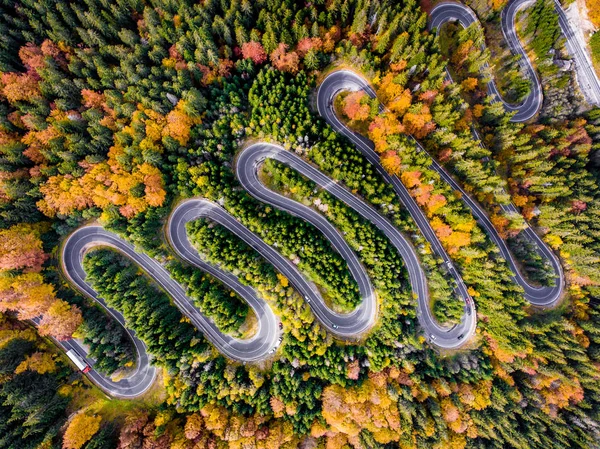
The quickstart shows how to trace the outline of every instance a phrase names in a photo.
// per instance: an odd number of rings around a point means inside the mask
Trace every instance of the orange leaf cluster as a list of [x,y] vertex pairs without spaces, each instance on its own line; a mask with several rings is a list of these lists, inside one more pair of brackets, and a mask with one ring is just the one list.
[[341,32],[340,28],[334,25],[326,32],[324,37],[323,42],[322,50],[327,53],[329,53],[333,51],[335,47],[335,43],[341,38]]
[[10,72],[2,74],[0,78],[1,88],[1,92],[6,99],[11,103],[28,100],[41,97],[41,92],[39,88],[39,78],[35,72],[29,72],[21,74]]
[[344,98],[342,106],[344,114],[352,121],[359,121],[366,120],[369,116],[370,110],[370,106],[368,102],[369,98],[364,91],[353,91]]
[[68,426],[63,438],[63,449],[79,449],[93,437],[100,428],[100,424],[102,420],[101,416],[94,415],[92,416],[83,412],[79,412],[71,421]]
[[166,136],[169,136],[176,140],[183,146],[187,145],[190,135],[191,126],[201,123],[201,118],[192,118],[183,111],[185,111],[186,103],[182,100],[180,100],[177,105],[166,117],[166,124],[163,129],[162,133]]
[[468,92],[472,91],[476,88],[478,84],[478,80],[476,78],[470,77],[462,81],[461,85],[462,89]]
[[[67,215],[75,210],[82,210],[92,206],[96,206],[104,209],[111,205],[119,206],[120,213],[125,217],[130,218],[152,206],[161,206],[166,196],[162,176],[158,168],[146,163],[135,167],[131,173],[124,170],[117,165],[112,169],[108,162],[102,162],[91,166],[83,177],[75,179],[70,175],[57,175],[50,178],[39,190],[45,197],[36,204],[42,212],[51,217],[57,214]],[[140,196],[135,195],[131,190],[139,186],[143,189],[144,195]]]
[[[125,155],[125,150],[120,143],[116,143],[109,150],[107,161],[91,164],[82,161],[79,165],[87,170],[81,178],[74,178],[71,174],[51,176],[39,189],[44,198],[37,203],[38,208],[45,214],[51,217],[57,214],[66,215],[76,210],[82,210],[94,206],[104,209],[116,205],[123,216],[130,218],[152,206],[161,206],[165,200],[166,192],[161,172],[158,168],[146,162],[126,168],[119,162]],[[133,114],[131,125],[124,127],[122,132],[131,135],[134,139],[139,138],[135,131],[142,125],[146,135],[139,142],[139,146],[142,151],[162,153],[161,139],[165,136],[170,136],[183,145],[188,142],[191,125],[201,122],[199,118],[192,118],[184,113],[185,103],[181,100],[175,109],[165,117],[151,110],[140,109]],[[91,105],[100,100],[94,93],[87,92],[85,96]]]
[[325,388],[322,394],[323,408],[323,416],[330,428],[329,437],[335,441],[341,440],[351,442],[357,442],[361,431],[365,429],[372,433],[373,437],[378,443],[385,444],[399,439],[402,432],[400,421],[400,414],[397,402],[393,400],[388,393],[388,372],[371,373],[368,379],[358,388],[345,388],[338,385],[332,385]]
[[468,246],[471,242],[471,237],[470,232],[458,231],[452,229],[449,225],[445,223],[436,215],[431,222],[432,227],[442,243],[447,249],[450,254],[456,253],[461,247]]
[[45,352],[34,352],[34,353],[26,357],[24,361],[19,364],[15,370],[15,374],[18,374],[28,370],[36,372],[40,374],[50,373],[56,371],[56,364],[54,359],[51,353]]
[[494,226],[501,238],[507,238],[507,228],[510,223],[509,219],[502,215],[494,213],[490,215],[490,220]]
[[24,270],[39,272],[44,262],[48,257],[44,252],[42,248],[42,243],[38,229],[34,229],[31,225],[23,224],[19,224],[6,229],[0,230],[0,270],[15,270],[26,269]]
[[375,146],[375,150],[379,153],[385,152],[389,146],[386,138],[391,135],[403,132],[404,128],[393,113],[378,114],[372,121],[369,126],[368,136],[373,142]]
[[445,196],[441,194],[433,194],[430,198],[426,205],[426,208],[429,216],[432,216],[434,214],[447,203]]
[[243,44],[241,49],[243,58],[246,59],[250,59],[256,64],[261,64],[267,60],[267,56],[265,51],[261,43],[252,41],[253,42],[247,42]]
[[435,124],[432,120],[433,118],[427,105],[423,105],[419,113],[410,112],[405,114],[403,118],[403,124],[407,133],[411,134],[417,139],[421,139],[425,137],[435,129]]
[[421,172],[417,171],[407,171],[402,173],[401,178],[402,181],[405,186],[409,189],[421,184],[420,178],[421,174]]
[[399,115],[404,114],[411,104],[412,100],[412,96],[409,89],[406,89],[402,86],[394,82],[394,73],[387,73],[380,82],[377,91],[378,97],[387,108]]
[[299,68],[299,55],[295,52],[288,52],[288,44],[280,43],[276,49],[271,53],[270,58],[273,65],[276,69],[281,71],[288,72],[295,74]]
[[299,41],[296,50],[298,54],[301,58],[305,56],[308,52],[312,50],[319,51],[323,48],[323,42],[320,38],[316,37],[310,38],[312,37],[306,37]]
[[78,307],[70,304],[57,298],[51,305],[43,316],[39,326],[39,331],[41,335],[49,335],[59,340],[68,340],[81,324],[83,320],[81,313]]
[[82,317],[78,307],[70,305],[64,301],[56,298],[53,286],[45,283],[43,277],[38,273],[29,272],[15,276],[11,276],[5,273],[0,276],[0,312],[12,311],[17,312],[19,319],[23,320],[43,316],[39,328],[41,335],[50,335],[57,339],[62,340],[69,338],[82,322]]
[[467,40],[459,45],[459,46],[453,54],[451,59],[453,64],[458,67],[462,67],[462,66],[466,61],[469,55],[472,51],[474,42],[471,40]]
[[381,163],[384,169],[389,173],[393,175],[398,175],[401,170],[401,159],[395,151],[386,151],[381,158]]

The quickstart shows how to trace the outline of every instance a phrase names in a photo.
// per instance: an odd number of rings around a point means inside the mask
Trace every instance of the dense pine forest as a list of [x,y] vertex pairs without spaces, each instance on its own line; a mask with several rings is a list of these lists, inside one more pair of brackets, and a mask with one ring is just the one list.
[[[550,0],[539,0],[521,16],[520,34],[542,78],[545,102],[536,118],[520,124],[487,94],[487,80],[496,78],[502,95],[516,104],[530,93],[530,86],[498,42],[483,50],[487,32],[497,32],[501,0],[469,2],[484,23],[483,29],[448,24],[437,34],[427,29],[429,2],[381,0],[203,0],[18,0],[0,0],[0,421],[0,449],[181,449],[222,448],[291,449],[444,448],[501,449],[600,448],[600,110],[585,106],[571,72],[557,70],[554,61],[566,51]],[[199,310],[225,334],[246,340],[257,332],[259,317],[237,292],[175,254],[164,231],[172,209],[183,200],[197,196],[213,201],[290,261],[313,284],[333,311],[348,314],[361,302],[359,287],[343,257],[313,224],[253,198],[240,184],[235,171],[239,151],[255,142],[275,142],[343,185],[386,217],[413,244],[426,278],[431,313],[442,326],[455,326],[466,312],[448,267],[434,251],[391,186],[359,150],[319,115],[316,92],[326,76],[339,69],[353,70],[375,87],[376,99],[364,91],[341,92],[331,104],[343,124],[372,141],[385,171],[401,180],[460,274],[476,306],[477,330],[460,349],[440,350],[421,327],[406,263],[383,232],[348,205],[283,163],[268,159],[258,168],[260,180],[270,189],[307,206],[327,219],[354,251],[377,293],[377,324],[352,340],[337,338],[322,325],[301,293],[255,249],[227,228],[204,217],[185,226],[190,244],[207,262],[235,276],[263,298],[281,322],[282,342],[268,358],[246,363],[226,358],[150,274],[110,246],[89,249],[82,257],[87,281],[109,307],[124,315],[125,328],[106,309],[75,288],[63,269],[62,244],[73,231],[89,223],[101,226],[135,245],[135,250],[159,261]],[[458,193],[431,166],[437,160],[484,209],[532,286],[554,286],[554,272],[524,231],[530,226],[560,258],[567,284],[556,308],[531,306],[497,247]],[[110,397],[71,364],[59,345],[74,339],[84,346],[96,372],[116,382],[136,372],[141,357],[127,329],[143,342],[158,375],[151,388],[136,398]],[[502,207],[511,204],[519,210],[515,214]]]

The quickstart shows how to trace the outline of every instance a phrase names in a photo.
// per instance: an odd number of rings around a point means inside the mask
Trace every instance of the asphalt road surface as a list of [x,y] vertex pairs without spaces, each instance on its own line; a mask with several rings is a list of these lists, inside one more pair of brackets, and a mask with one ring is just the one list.
[[600,81],[595,71],[589,55],[585,47],[585,42],[578,38],[561,5],[558,0],[554,0],[555,9],[559,18],[559,22],[562,32],[566,39],[566,46],[567,50],[575,62],[575,67],[579,85],[585,97],[590,104],[596,105],[600,105]]
[[81,228],[71,235],[65,242],[62,248],[61,260],[63,271],[72,283],[84,294],[98,303],[117,321],[123,326],[133,342],[137,355],[135,371],[128,376],[116,382],[93,368],[94,361],[87,358],[87,349],[77,340],[73,339],[55,342],[66,351],[73,350],[85,360],[91,368],[88,377],[104,391],[114,396],[128,398],[139,396],[149,389],[156,377],[156,370],[150,363],[150,359],[145,344],[130,330],[126,326],[125,320],[122,314],[108,306],[84,280],[85,276],[82,265],[85,249],[78,245],[78,240],[90,232],[91,228]]
[[[137,353],[136,369],[126,377],[117,382],[113,381],[108,377],[94,369],[94,361],[86,357],[87,353],[87,349],[76,339],[69,339],[64,341],[52,340],[66,352],[72,350],[84,359],[91,368],[87,375],[94,383],[107,393],[113,396],[123,398],[134,398],[146,392],[154,382],[156,375],[156,371],[154,367],[150,365],[145,345],[137,338],[133,332],[125,328],[132,339]],[[106,310],[118,320],[119,313],[111,309]],[[37,327],[40,322],[40,318],[36,318],[31,320]]]
[[[317,98],[317,104],[319,113],[333,128],[337,132],[346,136],[375,167],[381,176],[391,185],[402,202],[438,257],[440,257],[448,268],[449,273],[456,283],[456,290],[465,303],[465,313],[461,321],[464,330],[474,331],[475,324],[474,304],[462,279],[432,228],[428,220],[408,191],[397,176],[392,176],[385,171],[381,165],[379,155],[374,151],[372,142],[359,134],[352,131],[339,120],[333,109],[333,99],[340,92],[346,90],[363,90],[373,98],[377,95],[364,79],[353,72],[346,70],[340,70],[328,75],[318,89]],[[441,347],[440,341],[444,338],[439,326],[424,323],[424,330],[430,341]],[[453,347],[458,347],[465,343],[471,335],[468,331],[458,339],[461,333],[451,334],[454,341]],[[429,315],[429,308],[424,306],[422,298],[420,300],[422,315],[426,310]]]
[[[527,121],[535,115],[541,106],[543,98],[542,87],[538,77],[517,36],[515,25],[516,16],[519,11],[534,4],[536,0],[511,0],[501,12],[501,27],[505,38],[512,52],[521,56],[520,61],[531,84],[531,92],[521,105],[511,105],[503,100],[493,80],[488,85],[488,92],[503,103],[507,111],[516,112],[511,120],[517,122]],[[560,28],[566,39],[566,49],[573,59],[578,82],[581,90],[588,103],[595,105],[600,105],[600,81],[595,71],[584,41],[584,37],[575,33],[574,29],[561,5],[559,0],[554,0],[555,10],[558,16]],[[464,27],[479,22],[473,11],[468,7],[460,3],[450,2],[444,2],[437,5],[430,14],[429,28],[439,30],[443,24],[452,21],[457,21]]]
[[[459,324],[450,328],[439,325],[431,314],[426,280],[413,247],[397,229],[371,206],[297,156],[276,145],[261,143],[250,146],[241,153],[236,168],[240,183],[256,198],[308,221],[323,233],[348,264],[349,270],[357,282],[362,300],[359,306],[351,313],[337,313],[328,308],[315,285],[304,277],[294,264],[236,220],[221,207],[207,200],[195,199],[184,201],[173,211],[166,230],[171,244],[182,259],[214,276],[247,301],[258,318],[258,330],[252,338],[242,340],[223,334],[212,321],[198,311],[183,289],[156,260],[136,251],[130,243],[98,226],[86,226],[75,231],[64,244],[62,262],[65,273],[78,289],[99,303],[125,327],[125,319],[119,312],[109,307],[86,282],[82,262],[86,251],[95,246],[111,246],[131,258],[171,296],[177,306],[224,355],[242,361],[261,360],[275,351],[279,343],[278,322],[271,309],[253,289],[240,283],[236,277],[202,260],[188,240],[184,224],[197,218],[206,217],[228,228],[255,249],[281,272],[304,297],[319,320],[329,331],[343,338],[354,338],[365,332],[374,324],[377,313],[377,302],[373,287],[362,265],[339,231],[314,210],[268,189],[260,183],[257,173],[260,164],[267,158],[278,160],[296,170],[342,201],[376,226],[389,238],[405,262],[413,291],[418,300],[417,315],[427,337],[433,345],[443,348],[457,348],[464,344],[476,329],[475,306],[468,293],[465,285],[423,213],[398,178],[388,174],[382,167],[370,141],[348,129],[335,115],[331,101],[341,90],[363,90],[374,98],[376,93],[365,81],[353,72],[342,70],[330,74],[319,88],[317,101],[319,112],[334,129],[348,137],[394,189],[437,255],[442,258],[456,284],[456,291],[465,302],[465,312]],[[462,193],[462,199],[499,249],[513,271],[513,280],[524,288],[526,300],[537,306],[554,306],[561,296],[564,286],[564,275],[558,258],[529,226],[523,231],[535,243],[540,253],[550,262],[555,273],[555,287],[536,287],[529,284],[520,273],[510,251],[493,226],[485,210],[465,192],[449,173],[432,158],[432,166],[452,188]],[[488,85],[488,91],[495,99],[502,101],[507,111],[514,112],[512,121],[526,121],[535,116],[542,103],[542,89],[538,78],[516,34],[515,19],[519,10],[532,4],[535,0],[511,0],[502,12],[501,21],[504,36],[512,52],[521,55],[520,60],[531,83],[531,94],[519,105],[508,104],[501,97],[493,80]],[[116,382],[94,370],[92,360],[86,360],[92,367],[89,377],[106,392],[119,397],[135,397],[145,392],[155,380],[156,372],[150,363],[145,345],[127,327],[137,352],[136,370],[128,377]],[[585,49],[575,35],[560,4],[554,0],[561,28],[567,40],[567,49],[575,61],[579,83],[589,103],[600,104],[600,83]],[[439,3],[431,12],[429,29],[438,29],[446,22],[455,21],[466,27],[479,21],[471,9],[459,3]],[[85,358],[86,350],[76,339],[57,343],[66,350],[72,349]],[[519,213],[514,204],[500,206],[506,212]]]
[[[521,274],[515,261],[505,242],[498,234],[485,211],[460,186],[443,167],[432,158],[432,167],[453,189],[461,192],[463,200],[471,210],[474,216],[486,231],[492,240],[498,247],[502,255],[507,261],[514,275],[513,280],[524,288],[526,300],[537,306],[554,306],[562,295],[564,286],[564,274],[559,260],[554,253],[529,226],[523,232],[536,246],[537,250],[545,259],[549,261],[555,274],[554,287],[536,287],[529,284]],[[502,30],[512,52],[521,56],[521,61],[529,78],[532,82],[532,92],[520,106],[515,107],[503,102],[506,109],[511,112],[518,111],[512,118],[513,121],[526,121],[534,115],[542,104],[542,89],[536,73],[522,47],[515,30],[515,21],[518,11],[533,4],[534,0],[513,0],[503,9],[501,17]],[[462,26],[466,27],[479,21],[471,9],[464,5],[457,3],[441,3],[432,10],[430,21],[430,28],[439,30],[442,24],[451,21],[458,21]],[[519,213],[517,208],[512,204],[500,206],[505,213]],[[490,81],[488,88],[495,98],[502,99],[494,83]],[[557,10],[564,14],[558,5]],[[473,135],[478,138],[476,130]]]
[[[195,308],[191,299],[186,296],[184,288],[172,279],[166,269],[157,261],[142,253],[136,251],[130,243],[99,226],[85,226],[77,230],[67,238],[63,246],[62,257],[63,269],[73,284],[82,292],[99,303],[127,329],[124,317],[105,303],[85,280],[86,276],[82,263],[86,252],[95,246],[112,247],[131,259],[169,294],[176,305],[191,321],[222,353],[231,358],[242,361],[261,360],[274,351],[278,344],[278,323],[270,308],[256,294],[253,289],[241,284],[235,276],[206,263],[195,264],[221,281],[245,299],[257,315],[258,327],[256,334],[251,338],[242,340],[221,333],[214,323]],[[149,388],[155,377],[155,368],[151,366],[145,346],[132,331],[127,330],[133,339],[138,352],[137,369],[132,376],[115,383],[94,370],[89,373],[90,378],[107,392],[114,396],[131,397],[140,395]],[[85,356],[85,350],[75,339],[60,343],[66,350],[73,349],[81,356]],[[176,220],[182,216],[174,214],[171,218]]]
[[[517,122],[527,121],[536,115],[542,104],[543,97],[542,88],[536,73],[521,44],[515,30],[515,19],[519,10],[535,3],[535,0],[511,0],[501,12],[501,25],[504,36],[512,52],[521,56],[520,61],[531,83],[531,92],[520,105],[512,105],[503,100],[493,80],[488,83],[488,93],[496,100],[501,101],[507,111],[515,113],[511,120]],[[467,27],[474,23],[480,24],[477,17],[470,8],[460,3],[447,2],[437,4],[430,13],[429,28],[438,32],[444,23],[458,21],[463,27]]]
[[[185,223],[196,219],[201,211],[205,211],[204,215],[226,227],[258,252],[282,274],[286,277],[289,281],[303,296],[321,323],[331,332],[342,338],[357,338],[374,324],[376,311],[376,301],[370,281],[359,265],[357,268],[358,261],[353,254],[351,269],[357,280],[361,294],[364,295],[362,304],[353,311],[346,314],[337,313],[328,308],[315,285],[304,277],[292,261],[282,255],[272,246],[265,242],[222,208],[209,201],[201,199],[192,199],[184,202],[176,208],[168,225],[169,237],[176,252],[191,263],[197,264],[200,259],[193,248],[189,244],[185,230]],[[244,173],[255,172],[255,168],[240,166]],[[327,232],[336,232],[326,220]],[[242,177],[241,181],[244,188],[249,178]],[[246,163],[238,161],[238,171],[241,163]]]
[[[461,192],[463,200],[479,223],[486,231],[492,240],[498,247],[502,255],[507,261],[513,273],[512,279],[524,288],[524,297],[532,304],[538,306],[552,307],[558,302],[562,295],[564,286],[564,276],[561,264],[557,256],[529,226],[523,231],[530,240],[534,242],[540,254],[549,261],[555,273],[554,286],[550,287],[538,287],[530,285],[521,274],[515,261],[506,243],[498,234],[485,211],[453,178],[441,165],[431,158],[432,162],[431,168],[438,172],[441,178],[455,190]],[[338,120],[331,106],[333,97],[342,90],[363,90],[375,98],[375,93],[365,80],[354,72],[344,70],[333,73],[327,77],[319,91],[318,98],[319,111],[334,128],[343,127],[347,136],[356,144],[360,143],[366,146],[365,139],[349,130]],[[434,234],[436,245],[430,240],[430,233],[421,227],[425,225],[419,216],[409,208],[409,211],[426,237],[433,245],[437,253],[439,242]],[[512,204],[500,206],[504,211],[510,213],[519,213],[516,207]],[[362,152],[370,155],[370,160],[377,158],[378,169],[382,174],[378,157],[370,147],[368,153],[366,149]],[[397,183],[401,184],[397,177],[387,175],[387,179],[395,179]],[[421,145],[415,141],[420,151],[425,151]],[[421,212],[420,216],[427,221]],[[322,90],[324,86],[328,86],[326,90]],[[401,191],[400,185],[396,191]],[[402,196],[402,201],[407,204]]]
[[344,240],[342,236],[324,217],[314,210],[291,199],[274,192],[263,185],[259,179],[257,171],[261,163],[268,159],[274,159],[288,166],[309,179],[347,205],[373,224],[387,236],[403,259],[409,274],[409,279],[414,293],[418,300],[417,316],[429,339],[439,347],[449,349],[461,346],[474,333],[476,326],[476,316],[473,304],[465,290],[468,311],[458,325],[451,327],[440,326],[432,315],[429,306],[429,297],[426,279],[413,247],[388,219],[381,215],[377,210],[295,154],[285,150],[281,146],[265,143],[259,143],[250,146],[242,151],[237,160],[236,171],[240,183],[253,197],[286,211],[311,223],[329,239],[333,246],[346,260],[354,277],[357,281],[363,300],[358,308],[350,314],[344,315],[335,314],[326,307],[322,300],[313,295],[310,304],[315,314],[323,322],[330,321],[338,325],[337,333],[343,329],[347,329],[349,333],[361,331],[372,325],[376,312],[376,302],[368,276],[352,250]]

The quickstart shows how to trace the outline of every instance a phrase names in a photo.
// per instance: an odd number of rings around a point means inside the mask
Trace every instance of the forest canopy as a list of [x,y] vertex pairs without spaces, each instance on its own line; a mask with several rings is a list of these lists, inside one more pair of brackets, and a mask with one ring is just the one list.
[[[486,88],[497,53],[480,50],[488,27],[498,22],[502,2],[471,4],[487,23],[484,30],[450,24],[439,36],[427,29],[427,14],[415,0],[255,0],[124,0],[104,1],[0,0],[0,277],[0,448],[50,449],[343,448],[592,448],[600,439],[600,229],[599,185],[600,111],[569,107],[572,83],[549,66],[562,44],[550,1],[538,0],[526,16],[529,54],[538,54],[544,80],[551,80],[540,115],[525,123],[515,123],[499,102],[491,102]],[[455,326],[466,312],[448,267],[425,237],[387,179],[396,175],[415,208],[422,213],[476,305],[477,331],[459,350],[440,350],[422,330],[406,263],[383,232],[356,211],[286,165],[268,159],[258,170],[266,187],[307,206],[330,222],[353,250],[374,286],[379,308],[375,327],[347,342],[327,331],[289,280],[239,236],[207,218],[189,222],[189,242],[205,261],[230,273],[261,297],[282,322],[280,346],[263,361],[245,363],[225,358],[153,277],[112,247],[92,248],[82,256],[88,284],[125,320],[125,328],[96,301],[74,289],[63,271],[60,246],[75,229],[93,223],[115,233],[164,266],[197,308],[225,334],[244,339],[256,332],[256,314],[236,292],[205,272],[177,257],[163,231],[172,210],[182,199],[200,197],[212,201],[290,260],[337,311],[351,312],[361,301],[358,285],[341,255],[314,225],[255,199],[241,187],[235,171],[239,150],[255,142],[279,143],[371,205],[412,242],[426,278],[431,312],[443,326]],[[431,168],[434,159],[481,205],[532,285],[552,287],[554,274],[523,230],[530,226],[560,258],[567,282],[558,308],[532,308],[501,252],[458,193]],[[142,399],[105,398],[56,346],[76,339],[84,345],[95,373],[116,382],[136,371],[141,360],[126,327],[142,340],[160,376]],[[342,124],[372,142],[382,173],[354,144],[320,117],[315,94],[327,74],[339,69],[353,70],[374,86],[375,100],[364,91],[339,93],[331,104]],[[513,66],[501,84],[514,100],[530,93]],[[511,202],[518,212],[505,212]]]

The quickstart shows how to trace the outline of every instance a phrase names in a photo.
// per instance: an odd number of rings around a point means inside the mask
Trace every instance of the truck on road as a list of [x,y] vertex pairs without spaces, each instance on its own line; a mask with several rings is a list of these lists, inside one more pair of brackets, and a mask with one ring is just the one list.
[[86,363],[82,357],[78,355],[75,351],[71,349],[71,350],[67,351],[67,355],[71,360],[83,373],[87,373],[91,370],[90,366]]

